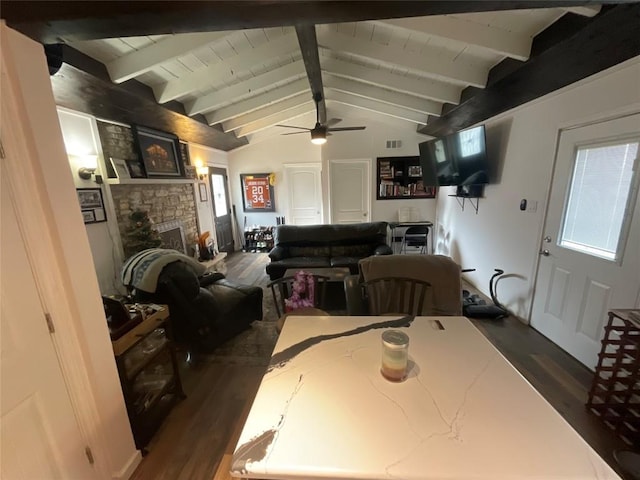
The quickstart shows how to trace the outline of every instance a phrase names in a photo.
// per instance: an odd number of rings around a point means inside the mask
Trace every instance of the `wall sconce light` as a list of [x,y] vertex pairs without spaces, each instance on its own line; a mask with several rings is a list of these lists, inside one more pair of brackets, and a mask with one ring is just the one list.
[[204,180],[205,176],[208,175],[209,171],[209,167],[204,165],[203,161],[200,158],[196,159],[194,163],[196,168],[196,172],[200,180]]
[[[78,171],[79,177],[84,180],[89,180],[94,175],[97,168],[97,155],[84,155],[79,157],[81,166]],[[102,183],[98,179],[99,176],[96,176],[96,183]]]

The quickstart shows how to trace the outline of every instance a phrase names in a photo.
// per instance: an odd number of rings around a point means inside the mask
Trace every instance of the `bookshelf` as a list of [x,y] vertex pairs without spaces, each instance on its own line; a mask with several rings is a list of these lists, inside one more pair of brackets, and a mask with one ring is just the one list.
[[436,191],[435,187],[425,187],[423,183],[420,161],[418,156],[406,156],[402,157],[377,157],[377,200],[383,200],[425,198],[435,198]]

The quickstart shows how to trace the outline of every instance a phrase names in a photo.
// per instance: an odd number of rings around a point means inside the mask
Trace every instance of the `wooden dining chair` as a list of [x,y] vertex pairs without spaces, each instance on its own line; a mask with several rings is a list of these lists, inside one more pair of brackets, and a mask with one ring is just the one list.
[[390,313],[397,313],[417,315],[427,315],[431,314],[424,301],[428,299],[427,294],[431,286],[429,282],[409,278],[399,277],[382,277],[361,283],[362,292],[370,315],[382,315]]
[[[277,315],[279,319],[287,310],[285,304],[285,300],[290,298],[293,293],[293,285],[295,280],[295,276],[287,276],[270,282],[267,286],[271,289]],[[308,307],[322,309],[325,303],[326,287],[330,277],[313,274],[314,286],[314,298],[313,305]]]

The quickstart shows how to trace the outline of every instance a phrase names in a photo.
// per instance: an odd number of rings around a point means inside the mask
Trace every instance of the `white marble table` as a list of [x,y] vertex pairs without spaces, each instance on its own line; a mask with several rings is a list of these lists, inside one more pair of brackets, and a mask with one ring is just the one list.
[[407,379],[401,383],[391,383],[380,375],[381,334],[385,329],[408,322],[398,317],[288,317],[274,351],[272,363],[264,377],[234,453],[231,472],[234,477],[270,479],[475,479],[620,479],[617,475],[465,317],[418,317],[407,327],[399,327],[410,336],[409,354],[412,365]]

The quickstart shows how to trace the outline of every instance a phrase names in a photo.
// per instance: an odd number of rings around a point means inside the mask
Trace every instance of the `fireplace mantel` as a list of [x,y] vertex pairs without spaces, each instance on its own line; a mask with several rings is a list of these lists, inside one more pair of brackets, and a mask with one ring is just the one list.
[[110,185],[141,185],[164,184],[193,184],[198,181],[195,179],[187,179],[183,178],[179,179],[169,179],[151,178],[153,179],[146,178],[134,179],[126,178],[122,179],[114,178],[107,178],[104,182]]

